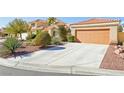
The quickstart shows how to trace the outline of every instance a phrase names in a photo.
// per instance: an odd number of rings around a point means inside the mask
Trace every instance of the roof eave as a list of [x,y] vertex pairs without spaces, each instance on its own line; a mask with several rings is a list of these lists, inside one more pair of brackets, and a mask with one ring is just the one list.
[[120,23],[120,21],[116,21],[118,22],[113,22],[105,23],[101,23],[89,24],[81,24],[83,25],[76,24],[72,24],[69,26],[74,27],[84,27],[88,26],[86,27],[93,26],[113,26],[121,24]]

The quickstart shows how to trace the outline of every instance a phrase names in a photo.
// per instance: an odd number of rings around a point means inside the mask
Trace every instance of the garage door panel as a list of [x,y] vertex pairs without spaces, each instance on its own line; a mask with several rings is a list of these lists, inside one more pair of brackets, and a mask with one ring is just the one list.
[[109,44],[110,39],[109,38],[109,29],[103,29],[105,30],[101,29],[103,30],[80,30],[76,31],[76,37],[79,42],[86,43],[92,43],[105,44]]

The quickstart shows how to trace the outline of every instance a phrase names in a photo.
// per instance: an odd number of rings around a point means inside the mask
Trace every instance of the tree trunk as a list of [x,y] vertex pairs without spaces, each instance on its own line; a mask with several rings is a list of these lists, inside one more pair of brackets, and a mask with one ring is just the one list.
[[16,59],[16,55],[15,51],[11,50],[11,52]]
[[20,32],[20,38],[22,41],[22,34]]

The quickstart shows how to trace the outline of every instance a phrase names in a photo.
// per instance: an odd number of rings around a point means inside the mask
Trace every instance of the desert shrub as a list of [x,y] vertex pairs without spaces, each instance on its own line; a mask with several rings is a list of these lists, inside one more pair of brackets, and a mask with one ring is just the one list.
[[[6,39],[3,44],[4,47],[13,54],[16,54],[15,53],[16,49],[20,47],[21,47],[21,42],[16,39],[17,38],[10,37]],[[15,56],[16,55],[14,55],[14,56]]]
[[51,43],[51,38],[49,34],[47,33],[49,32],[41,31],[43,32],[39,32],[32,42],[33,45],[37,46],[41,45],[41,46],[45,47]]
[[67,41],[70,42],[75,42],[75,37],[71,35],[67,35]]
[[56,45],[60,45],[62,41],[59,39],[61,38],[53,37],[51,43],[51,44]]

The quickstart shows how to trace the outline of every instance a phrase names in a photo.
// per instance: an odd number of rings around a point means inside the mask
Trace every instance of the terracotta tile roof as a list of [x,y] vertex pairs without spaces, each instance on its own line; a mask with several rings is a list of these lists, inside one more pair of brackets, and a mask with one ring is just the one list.
[[[31,24],[34,24],[32,23],[39,25],[47,25],[47,21],[46,20],[42,20],[38,19],[39,20],[32,21]],[[67,25],[65,23],[59,20],[58,20],[56,24],[57,25]]]
[[34,24],[32,23],[39,25],[46,25],[47,24],[45,20],[34,20],[36,21],[32,21],[31,24]]
[[93,18],[85,21],[83,21],[76,23],[70,25],[79,25],[90,24],[103,23],[118,22],[120,22],[120,20],[115,19],[103,18]]
[[52,26],[47,26],[49,27],[44,28],[44,31],[48,31],[56,28],[53,24]]
[[63,22],[57,22],[56,25],[60,26],[63,25],[61,26],[67,25]]
[[38,28],[33,28],[30,30],[34,31],[39,30],[43,30],[45,28],[43,27],[36,27]]

